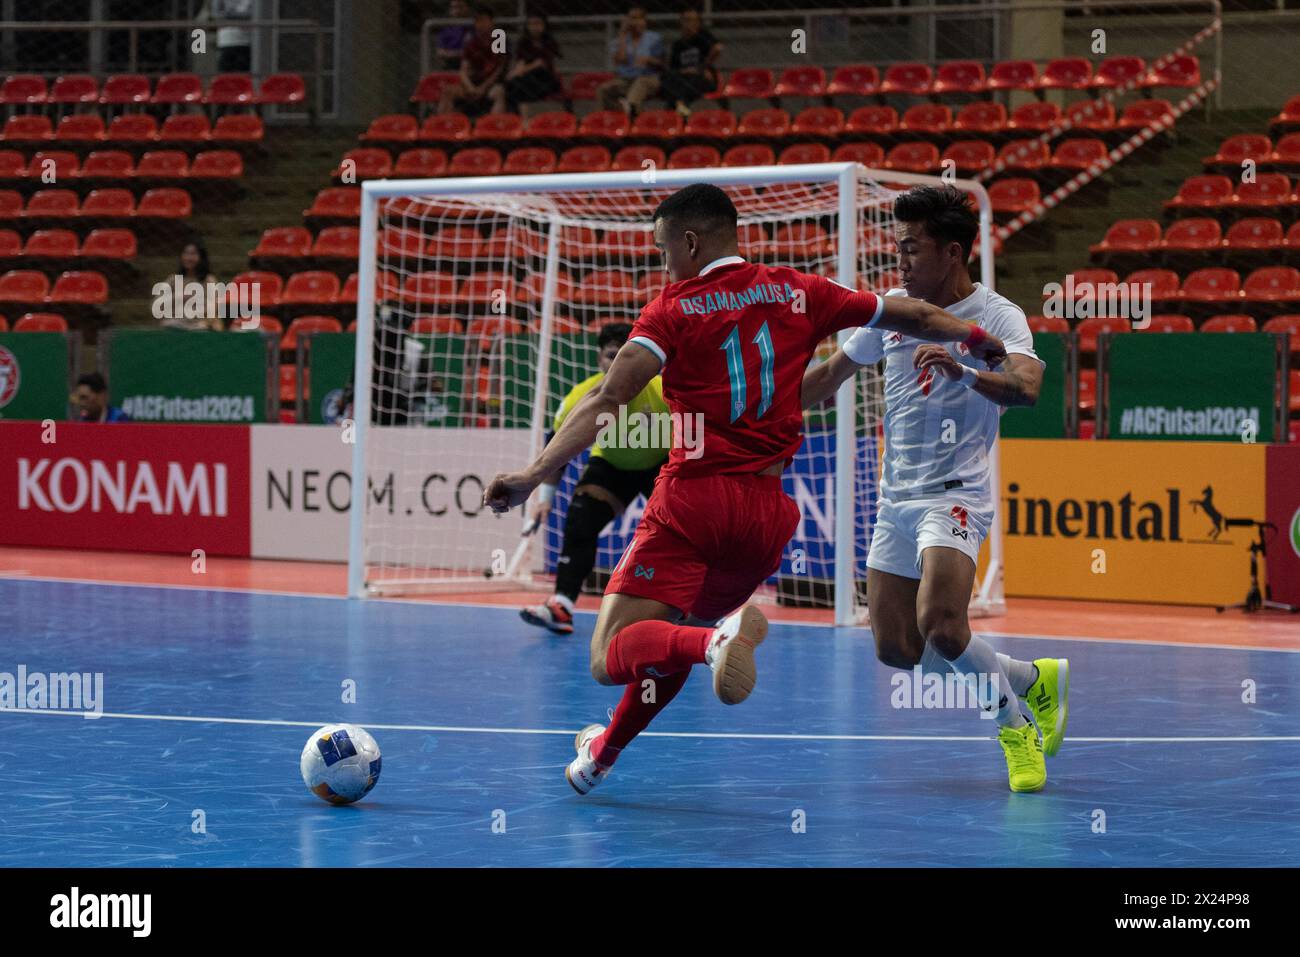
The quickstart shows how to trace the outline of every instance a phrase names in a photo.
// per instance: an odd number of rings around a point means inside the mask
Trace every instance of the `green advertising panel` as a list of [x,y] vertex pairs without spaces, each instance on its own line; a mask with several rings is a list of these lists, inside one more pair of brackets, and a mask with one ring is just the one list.
[[1142,333],[1108,336],[1104,369],[1107,381],[1106,437],[1117,439],[1245,441],[1271,442],[1275,440],[1276,337],[1266,333],[1207,334],[1201,333]]
[[306,422],[313,424],[331,424],[338,421],[342,414],[341,403],[344,391],[353,374],[355,358],[355,333],[321,332],[302,338],[307,344],[307,366],[308,374],[304,392],[306,408]]
[[1061,333],[1040,332],[1033,335],[1034,351],[1046,364],[1038,401],[1033,407],[1008,407],[1001,417],[1000,436],[1008,438],[1067,438],[1067,411],[1073,396],[1067,395],[1069,352],[1069,335]]
[[63,420],[68,416],[69,378],[69,349],[66,334],[56,332],[24,333],[0,333],[0,420]]
[[270,337],[258,333],[238,332],[112,329],[104,349],[111,404],[122,408],[136,422],[183,422],[246,423],[270,421],[271,407],[268,397],[276,345]]
[[[537,336],[507,338],[505,345],[502,371],[504,392],[502,423],[504,427],[525,428],[530,426],[536,386]],[[561,402],[572,388],[599,371],[596,334],[558,335],[553,338],[549,369],[546,420],[544,427],[549,429]]]

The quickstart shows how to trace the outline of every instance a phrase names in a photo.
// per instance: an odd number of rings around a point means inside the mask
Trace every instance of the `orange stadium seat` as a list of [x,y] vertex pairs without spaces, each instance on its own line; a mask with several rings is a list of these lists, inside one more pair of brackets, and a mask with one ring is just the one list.
[[133,259],[137,254],[137,242],[135,234],[130,229],[116,228],[101,228],[92,230],[85,238],[80,251],[82,257],[113,259]]
[[72,231],[64,229],[36,230],[27,240],[20,254],[25,257],[58,258],[75,258],[78,253],[78,238]]
[[159,77],[150,101],[153,105],[196,104],[201,102],[203,98],[202,82],[199,76],[193,73],[171,73]]
[[835,107],[815,106],[806,108],[795,117],[790,129],[791,135],[802,136],[819,136],[836,138],[844,131],[845,117],[843,111]]
[[786,110],[777,108],[765,108],[750,111],[742,117],[737,128],[737,137],[760,137],[779,138],[788,134],[790,127],[790,115]]
[[500,174],[502,166],[502,159],[499,151],[490,147],[480,147],[459,150],[452,156],[447,172],[447,176],[487,176]]
[[1008,121],[1007,128],[1008,133],[1045,133],[1060,122],[1062,115],[1059,105],[1049,102],[1035,102],[1025,104],[1014,109]]
[[1225,235],[1223,242],[1224,251],[1229,254],[1269,251],[1281,246],[1284,241],[1284,234],[1281,222],[1276,219],[1261,217],[1248,217],[1232,224]]
[[104,140],[119,143],[131,143],[152,142],[156,140],[158,131],[157,122],[150,114],[124,114],[113,119],[110,123]]
[[926,135],[939,135],[944,133],[952,126],[952,115],[950,107],[938,104],[921,104],[909,108],[904,113],[899,127],[901,131]]
[[[1131,331],[1131,325],[1128,319],[1109,317],[1095,317],[1082,320],[1075,329],[1078,340],[1078,347],[1081,353],[1095,353],[1097,349],[1097,341],[1099,336],[1103,334],[1121,334]],[[1091,372],[1095,374],[1095,370],[1085,370]]]
[[914,141],[898,144],[889,150],[883,165],[887,169],[918,173],[927,173],[939,167],[939,150],[933,143]]
[[174,114],[166,117],[159,131],[158,138],[159,142],[205,142],[211,138],[212,131],[207,117],[201,114]]
[[366,131],[361,134],[360,141],[364,143],[391,142],[413,142],[417,137],[419,125],[415,117],[408,114],[390,114],[377,117],[371,121]]
[[53,304],[88,305],[102,305],[108,301],[109,287],[107,280],[100,272],[75,270],[62,273],[56,280],[50,292],[49,301]]
[[1035,84],[1038,89],[1086,90],[1092,81],[1092,63],[1081,57],[1064,57],[1051,60],[1046,66]]
[[709,168],[721,165],[721,156],[719,151],[716,147],[705,145],[680,147],[668,156],[667,167],[671,169]]
[[774,96],[775,86],[772,71],[766,68],[741,68],[732,72],[726,81],[720,93],[723,98],[769,99]]
[[666,163],[666,157],[664,151],[658,146],[629,146],[621,149],[615,154],[611,168],[615,170],[640,170],[646,168],[644,164],[648,161],[656,167],[664,167]]
[[265,257],[304,257],[309,254],[312,242],[311,234],[304,227],[274,227],[264,231],[257,246],[249,253],[250,257],[258,258]]
[[473,124],[471,132],[471,139],[485,141],[514,141],[523,137],[523,121],[519,115],[510,113],[494,114],[489,113],[478,118]]
[[34,153],[28,167],[28,175],[33,181],[48,182],[48,174],[52,173],[55,182],[65,183],[78,176],[80,171],[80,161],[75,152],[61,150],[42,150]]
[[659,140],[674,139],[681,135],[683,128],[682,116],[675,110],[648,110],[639,114],[633,122],[629,132],[629,136]]
[[506,174],[547,174],[555,172],[557,165],[557,157],[553,150],[543,147],[525,147],[512,150],[506,157],[501,171]]
[[40,219],[49,218],[70,218],[78,215],[78,197],[74,191],[67,189],[48,189],[38,191],[29,199],[23,213],[24,218]]
[[436,148],[414,148],[401,152],[391,174],[398,178],[433,178],[445,176],[449,163],[446,151]]
[[1287,266],[1270,266],[1256,269],[1247,276],[1242,285],[1242,298],[1252,303],[1265,304],[1300,302],[1300,270]]
[[1006,171],[1018,173],[1035,173],[1043,169],[1051,159],[1047,145],[1039,140],[1023,139],[1016,139],[1005,144],[999,149],[996,162],[1004,164],[1002,168]]
[[1270,119],[1269,126],[1271,132],[1284,133],[1300,126],[1300,93],[1288,99],[1279,113]]
[[837,67],[834,71],[826,90],[827,94],[832,96],[851,95],[861,96],[874,95],[879,90],[879,71],[874,65],[862,64],[855,64]]
[[975,102],[963,106],[958,112],[952,124],[952,132],[959,133],[997,134],[1005,131],[1008,120],[1006,109],[1001,103],[991,102]]
[[264,125],[261,118],[253,114],[227,114],[217,118],[211,132],[211,140],[215,143],[251,143],[263,141],[264,136]]
[[916,62],[906,62],[892,65],[885,69],[880,87],[880,93],[885,95],[896,94],[924,96],[931,92],[934,79],[932,70],[927,64]]
[[413,335],[453,335],[460,334],[463,330],[463,324],[458,318],[451,316],[417,316],[412,322],[408,332]]
[[822,97],[826,92],[826,73],[822,67],[812,66],[801,66],[783,68],[773,92],[778,97]]
[[1071,123],[1073,129],[1098,133],[1108,133],[1116,128],[1116,116],[1113,104],[1107,101],[1087,99],[1070,104],[1064,114],[1065,119]]
[[1089,85],[1093,90],[1112,90],[1132,83],[1138,87],[1148,71],[1144,58],[1133,56],[1112,56],[1103,61],[1098,67]]
[[1153,99],[1136,101],[1125,106],[1121,115],[1115,126],[1120,132],[1131,133],[1149,127],[1162,120],[1172,121],[1172,105],[1167,100]]
[[128,179],[134,175],[135,162],[130,153],[119,150],[104,150],[90,152],[84,161],[81,172],[81,180],[102,179]]
[[994,148],[989,142],[982,140],[962,140],[951,143],[944,151],[940,159],[941,166],[948,161],[952,161],[959,176],[963,176],[984,171],[994,163]]
[[583,118],[579,125],[578,136],[603,140],[613,140],[623,138],[627,133],[631,122],[627,114],[620,111],[606,110],[599,110],[589,114]]
[[576,115],[570,112],[554,110],[536,115],[527,124],[525,135],[531,139],[543,139],[561,141],[570,139],[577,134],[578,122]]
[[609,151],[605,146],[586,145],[569,148],[560,157],[557,171],[562,173],[583,172],[602,172],[608,170],[612,161]]
[[0,259],[18,258],[21,254],[22,246],[22,239],[17,231],[10,229],[0,229]]
[[21,142],[40,142],[51,139],[53,135],[53,128],[49,118],[42,115],[19,115],[9,117],[5,122],[1,138],[6,141]]
[[1027,321],[1031,332],[1037,333],[1041,332],[1048,333],[1070,333],[1069,323],[1064,318],[1056,316],[1050,317],[1039,315],[1027,316]]
[[741,144],[730,148],[725,152],[722,158],[722,165],[728,167],[739,167],[773,165],[775,161],[775,155],[772,148],[764,144]]
[[0,150],[0,178],[7,179],[21,179],[27,175],[27,160],[22,152],[15,150]]
[[343,331],[343,327],[337,318],[330,316],[308,315],[297,317],[291,321],[285,331],[280,344],[281,351],[292,351],[296,349],[298,337],[308,334],[319,333],[339,333]]
[[9,105],[40,105],[47,101],[47,90],[46,81],[43,77],[31,74],[11,74],[0,85],[0,104]]
[[223,73],[215,76],[211,81],[206,95],[203,100],[205,104],[219,106],[252,106],[256,101],[256,93],[251,76],[245,73]]
[[1206,254],[1219,251],[1222,241],[1222,227],[1218,221],[1212,218],[1194,217],[1175,221],[1170,225],[1158,247],[1160,252],[1167,255],[1182,254]]
[[190,168],[190,177],[214,180],[231,180],[240,178],[244,171],[243,159],[238,152],[231,150],[208,150],[198,152]]
[[1210,209],[1227,206],[1232,200],[1232,182],[1225,176],[1213,174],[1191,176],[1181,185],[1175,198],[1164,203],[1164,208],[1178,211],[1186,209]]
[[988,82],[983,65],[977,61],[969,60],[955,60],[942,63],[936,71],[933,90],[936,95],[959,93],[964,94],[981,94],[986,91]]
[[614,77],[613,73],[605,71],[586,71],[573,74],[568,80],[567,95],[570,100],[578,101],[595,100],[597,88]]
[[1256,321],[1252,316],[1244,314],[1221,314],[1212,317],[1204,322],[1198,331],[1210,333],[1229,333],[1248,332],[1252,333],[1258,331],[1258,326]]
[[[1160,268],[1146,268],[1131,272],[1123,280],[1124,284],[1132,287],[1148,286],[1152,302],[1173,302],[1181,299],[1178,274],[1171,270]],[[1131,290],[1131,295],[1138,295],[1142,290]]]
[[109,76],[102,85],[99,98],[99,105],[120,106],[146,104],[150,98],[150,82],[147,77],[137,74],[118,74]]
[[69,327],[66,319],[61,315],[56,313],[34,312],[22,316],[14,323],[13,332],[48,332],[67,333]]
[[825,163],[830,161],[831,151],[826,145],[819,143],[802,143],[791,145],[783,150],[778,158],[778,165],[784,165]]
[[872,169],[878,167],[884,162],[884,150],[879,144],[871,142],[845,143],[836,148],[832,156],[832,162],[857,162]]
[[1237,134],[1229,137],[1222,142],[1215,154],[1202,160],[1203,165],[1208,166],[1222,165],[1241,170],[1243,161],[1250,159],[1260,163],[1267,162],[1273,150],[1273,145],[1268,136],[1261,134]]
[[1293,171],[1300,171],[1300,133],[1291,133],[1281,137],[1275,148],[1265,161],[1271,166],[1284,168]]
[[21,194],[13,190],[0,190],[0,219],[16,219],[22,215],[23,201]]
[[575,288],[576,302],[586,305],[622,306],[632,302],[635,292],[635,288],[630,274],[623,270],[593,270],[585,275],[580,285]]
[[1161,238],[1161,227],[1157,221],[1150,219],[1126,219],[1117,221],[1111,225],[1100,243],[1090,246],[1090,254],[1095,258],[1105,259],[1116,254],[1137,254],[1148,256],[1155,252]]
[[188,218],[192,211],[192,198],[186,190],[177,188],[159,188],[148,190],[141,198],[135,212],[137,216],[170,219],[179,219]]
[[1179,298],[1184,304],[1213,305],[1224,303],[1236,303],[1241,300],[1240,277],[1235,270],[1217,267],[1211,267],[1192,272],[1183,281]]
[[611,257],[625,263],[638,261],[658,256],[652,232],[641,229],[632,230],[606,230],[603,245]]
[[256,99],[258,105],[296,105],[306,101],[306,89],[302,76],[296,73],[277,73],[266,77],[261,83]]
[[1289,346],[1292,357],[1292,362],[1294,366],[1296,354],[1300,354],[1300,314],[1284,314],[1275,316],[1263,323],[1260,331],[1275,334],[1290,334]]
[[865,106],[854,110],[849,116],[845,128],[848,134],[891,135],[898,129],[898,113],[892,106]]
[[515,299],[515,280],[510,273],[502,271],[477,272],[464,280],[458,291],[458,297],[469,304],[481,306],[490,305],[501,299],[508,303]]
[[1139,329],[1138,331],[1150,333],[1188,333],[1196,331],[1193,321],[1189,316],[1178,314],[1158,314],[1151,317],[1148,325]]
[[349,172],[355,175],[357,182],[368,179],[388,178],[393,172],[392,157],[387,150],[372,147],[353,149],[344,154],[339,166],[332,174],[337,180]]
[[126,189],[114,188],[92,190],[86,197],[81,206],[80,214],[83,219],[93,219],[100,218],[117,219],[130,217],[135,214],[136,206],[133,194]]
[[349,260],[355,260],[359,257],[360,233],[358,228],[349,226],[335,226],[322,229],[313,244],[311,252],[312,257],[318,259],[327,258]]
[[303,306],[316,307],[333,304],[336,300],[340,289],[340,281],[335,273],[321,269],[291,274],[279,298],[280,304],[287,306]]
[[227,301],[235,300],[248,301],[252,299],[252,290],[256,290],[260,309],[278,308],[283,284],[281,276],[277,273],[261,270],[249,270],[235,275],[227,285]]
[[87,74],[70,74],[58,77],[50,87],[48,102],[61,105],[97,104],[99,97],[99,83],[95,77]]
[[1001,61],[992,67],[987,84],[988,90],[1032,90],[1036,87],[1038,76],[1037,66],[1034,62],[1027,60]]
[[988,188],[990,202],[994,213],[998,215],[1017,215],[1033,210],[1041,201],[1041,195],[1038,183],[1034,179],[1020,178],[1008,178],[995,181]]
[[484,239],[474,226],[446,226],[429,238],[424,248],[426,255],[433,259],[470,260],[480,257]]
[[105,126],[102,118],[96,113],[71,114],[62,118],[59,123],[54,135],[55,141],[71,143],[97,143],[105,139]]
[[427,105],[437,105],[440,101],[444,88],[454,86],[459,83],[459,74],[453,71],[440,71],[428,73],[422,76],[410,98],[411,103]]
[[1151,70],[1144,82],[1145,87],[1153,87],[1193,88],[1201,84],[1199,61],[1194,55],[1178,54],[1160,68]]
[[1255,182],[1241,182],[1231,199],[1230,206],[1235,211],[1241,212],[1280,213],[1283,208],[1293,203],[1294,199],[1290,182],[1286,174],[1276,173],[1263,173],[1258,175]]
[[163,179],[182,179],[188,177],[190,162],[186,153],[178,150],[147,151],[142,155],[136,168],[136,176],[140,178]]

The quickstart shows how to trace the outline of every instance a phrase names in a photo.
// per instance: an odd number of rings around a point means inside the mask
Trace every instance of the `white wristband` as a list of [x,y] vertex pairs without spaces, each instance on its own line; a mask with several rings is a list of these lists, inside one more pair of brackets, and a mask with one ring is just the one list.
[[858,365],[875,365],[883,356],[883,336],[878,330],[866,327],[859,327],[844,344],[842,348],[845,354]]
[[552,502],[556,494],[557,486],[549,483],[542,483],[538,488],[538,497],[540,504],[547,505]]
[[960,384],[969,389],[974,387],[979,379],[979,372],[975,368],[968,366],[963,366]]

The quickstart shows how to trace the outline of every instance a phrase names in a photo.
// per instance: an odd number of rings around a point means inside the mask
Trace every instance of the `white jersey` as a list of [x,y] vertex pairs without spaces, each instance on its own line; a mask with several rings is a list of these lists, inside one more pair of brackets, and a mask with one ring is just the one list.
[[[935,371],[924,379],[913,365],[913,352],[923,341],[882,329],[885,365],[884,468],[879,492],[884,500],[897,502],[951,493],[976,504],[993,502],[988,454],[997,435],[1001,406]],[[944,308],[958,318],[972,322],[1001,339],[1008,354],[1017,353],[1038,359],[1025,315],[1018,306],[977,282],[970,296]],[[987,368],[960,343],[943,343],[961,364],[978,369]],[[885,295],[902,297],[906,291],[894,288]]]

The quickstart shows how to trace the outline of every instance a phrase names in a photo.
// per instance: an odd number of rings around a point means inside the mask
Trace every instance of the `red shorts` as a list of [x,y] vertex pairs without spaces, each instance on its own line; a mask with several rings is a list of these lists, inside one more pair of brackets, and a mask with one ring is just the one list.
[[795,502],[784,493],[779,476],[728,474],[693,478],[659,477],[634,537],[615,568],[605,594],[627,594],[654,599],[706,620],[715,620],[741,606],[766,579],[779,569],[784,549],[797,529],[801,514]]

